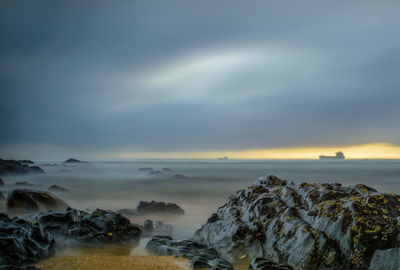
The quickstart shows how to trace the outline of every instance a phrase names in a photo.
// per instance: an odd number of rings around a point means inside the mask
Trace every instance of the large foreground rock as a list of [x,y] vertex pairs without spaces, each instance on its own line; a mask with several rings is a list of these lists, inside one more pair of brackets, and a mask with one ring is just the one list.
[[75,239],[80,241],[96,243],[127,242],[139,240],[141,231],[138,225],[130,222],[129,219],[115,212],[98,209],[89,214],[89,213],[75,209],[68,208],[66,211],[54,212],[49,212],[41,214],[36,217],[36,222],[44,229],[48,231],[55,236],[60,236]]
[[322,270],[327,269],[382,269],[380,265],[398,265],[399,256],[390,256],[394,251],[389,250],[400,246],[399,224],[400,206],[400,196],[393,194],[384,194],[364,185],[359,185],[344,187],[339,184],[321,184],[307,183],[297,184],[280,179],[274,176],[257,179],[248,189],[238,191],[235,195],[230,196],[226,204],[219,208],[216,214],[212,215],[201,229],[196,232],[195,239],[214,247],[227,259],[232,260],[246,256],[251,258],[262,257],[277,263],[288,264],[295,270],[314,269]]
[[220,258],[218,254],[215,249],[207,247],[206,245],[200,244],[196,242],[191,240],[187,240],[177,241],[168,236],[155,236],[150,240],[146,246],[146,250],[154,254],[162,256],[168,256],[172,255],[176,257],[182,256],[190,260],[190,268],[194,269],[201,268],[206,268],[216,270],[233,270],[232,265],[228,262]]
[[[12,266],[16,266],[37,261],[45,258],[53,254],[55,244],[54,239],[50,234],[43,230],[38,225],[33,225],[29,222],[18,218],[11,219],[5,214],[0,213],[0,265],[5,267],[4,269],[13,269]],[[9,265],[8,268],[4,266]]]
[[65,210],[68,206],[65,202],[54,195],[48,192],[26,189],[15,189],[8,195],[7,202],[7,212],[11,214],[31,213],[40,212],[54,211],[61,210]]
[[30,166],[24,163],[14,160],[6,160],[0,159],[0,175],[11,174],[17,174],[38,173],[44,173],[44,170],[37,166]]

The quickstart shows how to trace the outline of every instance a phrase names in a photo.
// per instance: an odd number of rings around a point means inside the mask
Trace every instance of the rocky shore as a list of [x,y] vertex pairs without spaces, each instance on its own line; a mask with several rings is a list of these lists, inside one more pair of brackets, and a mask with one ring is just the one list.
[[145,219],[143,226],[133,222],[123,213],[131,213],[134,218],[141,213],[159,213],[184,215],[183,209],[176,204],[159,202],[140,202],[136,210],[124,209],[116,212],[98,209],[88,212],[77,209],[70,208],[67,203],[49,192],[25,189],[16,189],[9,193],[6,204],[8,213],[13,215],[18,214],[15,218],[4,213],[0,213],[0,269],[28,269],[26,266],[52,256],[57,246],[61,246],[66,239],[92,245],[123,244],[129,243],[137,245],[142,237],[153,237],[146,243],[146,250],[153,255],[181,257],[189,260],[189,269],[234,269],[238,262],[247,262],[248,270],[370,270],[397,269],[400,264],[400,195],[381,193],[374,189],[361,184],[345,187],[338,183],[323,184],[309,183],[296,184],[273,176],[259,178],[249,187],[230,196],[225,204],[218,209],[194,235],[192,239],[175,239],[171,237],[172,225]]

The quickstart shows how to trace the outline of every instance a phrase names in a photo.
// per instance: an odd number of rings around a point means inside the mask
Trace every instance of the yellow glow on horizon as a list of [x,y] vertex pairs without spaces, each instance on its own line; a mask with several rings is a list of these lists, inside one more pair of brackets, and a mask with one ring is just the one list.
[[259,149],[224,151],[213,151],[181,152],[135,152],[117,153],[110,156],[114,158],[154,158],[177,159],[215,159],[221,157],[227,156],[231,159],[318,159],[319,155],[334,155],[335,152],[342,151],[345,155],[347,159],[400,159],[400,146],[387,143],[373,143],[369,144],[348,146],[326,147],[306,147],[284,148]]

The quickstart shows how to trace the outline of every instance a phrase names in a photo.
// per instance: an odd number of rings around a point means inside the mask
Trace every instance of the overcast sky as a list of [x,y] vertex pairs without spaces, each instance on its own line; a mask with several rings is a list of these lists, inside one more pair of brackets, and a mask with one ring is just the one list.
[[51,149],[81,153],[151,152],[235,150],[282,147],[336,146],[383,142],[400,145],[400,26],[400,1],[279,1],[25,1],[0,1],[0,155],[17,146],[40,156],[51,155]]

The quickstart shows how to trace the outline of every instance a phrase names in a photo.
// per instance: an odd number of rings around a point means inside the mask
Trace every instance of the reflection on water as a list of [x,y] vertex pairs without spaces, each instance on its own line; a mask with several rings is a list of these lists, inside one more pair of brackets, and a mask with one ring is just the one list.
[[[317,182],[339,182],[345,185],[360,183],[366,184],[384,192],[400,193],[400,160],[364,160],[322,161],[318,160],[300,161],[287,160],[257,161],[217,161],[159,160],[145,161],[110,162],[90,162],[85,164],[63,165],[46,165],[55,161],[37,162],[47,173],[42,175],[6,176],[2,177],[6,184],[2,189],[3,193],[13,190],[15,181],[26,181],[34,184],[31,188],[43,190],[54,184],[67,188],[70,192],[53,192],[64,200],[72,207],[84,210],[98,208],[116,210],[124,208],[135,208],[140,200],[150,201],[152,200],[178,203],[185,211],[185,215],[180,217],[151,216],[143,217],[132,217],[132,221],[142,224],[145,219],[162,220],[175,226],[174,236],[178,238],[190,237],[207,219],[219,206],[223,205],[229,195],[248,186],[258,177],[273,174],[284,179],[300,182],[308,181]],[[177,174],[182,174],[186,177],[182,179],[150,175],[145,171],[138,170],[144,167],[148,167],[158,170],[165,168],[170,168]],[[116,251],[123,253],[128,253],[128,247],[117,246]],[[143,249],[144,244],[143,240],[138,248],[133,249],[135,253]],[[79,252],[80,249],[67,249],[62,252]],[[101,252],[101,247],[95,247],[96,253]],[[85,251],[92,248],[84,247]]]

